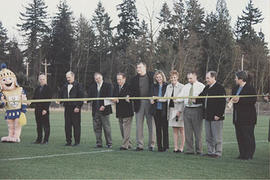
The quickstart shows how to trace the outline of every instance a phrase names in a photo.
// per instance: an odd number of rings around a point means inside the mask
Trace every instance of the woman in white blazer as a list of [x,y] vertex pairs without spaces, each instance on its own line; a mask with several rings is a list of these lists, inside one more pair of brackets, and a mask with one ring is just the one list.
[[[184,106],[183,102],[176,102],[175,100],[165,99],[160,99],[161,102],[167,101],[168,108],[168,116],[169,126],[173,128],[174,144],[174,151],[172,152],[183,152],[185,140],[184,126],[183,113]],[[166,91],[164,97],[177,97],[177,96],[181,91],[184,86],[184,85],[178,82],[179,77],[179,73],[174,70],[170,72],[170,82],[172,83],[167,86]],[[179,139],[181,139],[181,143],[180,148],[178,144]],[[179,135],[180,132],[180,137]]]

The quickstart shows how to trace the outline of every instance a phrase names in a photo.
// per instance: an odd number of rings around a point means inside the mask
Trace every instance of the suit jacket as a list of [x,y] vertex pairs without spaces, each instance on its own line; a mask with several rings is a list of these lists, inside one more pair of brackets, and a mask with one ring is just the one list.
[[[108,115],[112,113],[112,110],[111,105],[104,106],[104,100],[98,100],[98,104],[96,100],[92,102],[92,115],[94,116],[97,111],[99,111],[99,108],[102,106],[106,107],[105,108],[105,110],[101,112],[104,115]],[[111,84],[103,82],[103,83],[100,89],[100,95],[99,97],[112,97],[112,94],[113,92]],[[93,83],[89,88],[88,93],[88,97],[90,98],[94,98],[98,97],[98,96],[97,83]],[[97,107],[98,105],[99,103],[99,107]]]
[[[141,97],[140,93],[139,82],[139,77],[141,76],[137,75],[136,76],[132,78],[130,82],[131,92],[132,93],[131,96],[136,97]],[[154,73],[152,72],[147,72],[146,76],[147,75],[149,79],[149,97],[151,97],[151,93],[152,89],[151,87],[153,86],[153,79]],[[134,100],[133,103],[134,101],[134,111],[137,112],[139,111],[140,107],[140,102],[142,101],[138,100]]]
[[[118,104],[117,102],[116,105],[116,117],[119,118],[123,118],[130,117],[134,115],[132,102],[128,102],[125,100],[119,100]],[[126,82],[121,89],[119,92],[119,85],[116,85],[113,92],[113,97],[125,97],[129,95],[129,96],[131,95],[131,91],[129,86]]]
[[[84,94],[83,90],[81,86],[78,82],[74,81],[73,86],[70,91],[69,96],[68,95],[68,83],[65,83],[61,89],[59,95],[59,97],[64,99],[69,98],[84,98]],[[65,106],[63,107],[71,106],[75,108],[75,107],[80,108],[83,104],[83,102],[81,101],[75,101],[73,102],[60,102]]]
[[[176,116],[178,111],[179,112],[183,112],[184,108],[184,104],[183,102],[179,102],[175,101],[174,104],[174,108],[170,108],[169,106],[170,102],[170,99],[162,99],[159,101],[163,101],[167,102],[167,114],[168,120],[174,119]],[[173,97],[177,97],[181,92],[184,85],[178,82],[175,86],[174,88],[172,84],[167,85],[166,91],[164,97],[172,97],[172,91],[173,93]],[[181,113],[180,120],[184,119],[183,118],[183,113]]]
[[[196,103],[201,103],[203,107],[204,111],[204,118],[209,121],[214,121],[214,116],[218,116],[220,119],[218,120],[223,120],[225,119],[224,115],[226,104],[226,99],[224,98],[207,98],[207,100],[205,99],[196,99]],[[209,85],[206,86],[199,96],[218,96],[227,95],[223,86],[217,82],[211,87],[211,89]]]
[[[41,91],[40,90],[41,86],[39,86],[35,89],[33,99],[50,99],[52,98],[52,94],[51,90],[48,85],[44,85]],[[33,105],[36,109],[40,109],[48,111],[49,109],[49,107],[51,103],[49,102],[38,102],[36,103],[32,103]]]
[[[154,84],[152,88],[152,92],[151,96],[158,96],[159,94],[159,84]],[[162,114],[163,116],[167,116],[167,102],[161,102],[162,104]],[[151,114],[154,115],[155,115],[157,108],[157,102],[155,99],[155,103],[151,105]],[[162,88],[162,98],[165,94],[166,90],[168,84],[167,83],[163,83]]]
[[[236,125],[252,125],[256,124],[257,120],[257,115],[256,111],[255,104],[257,100],[257,97],[240,97],[238,103],[234,103],[233,106],[233,123]],[[243,88],[239,95],[256,95],[256,92],[254,88],[248,84],[246,84]],[[232,95],[236,95],[239,86],[235,87],[234,87],[232,91]]]

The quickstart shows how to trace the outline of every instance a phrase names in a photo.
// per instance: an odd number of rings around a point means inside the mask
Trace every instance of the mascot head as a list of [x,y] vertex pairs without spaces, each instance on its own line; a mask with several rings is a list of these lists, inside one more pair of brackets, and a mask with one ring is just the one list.
[[15,75],[11,70],[7,69],[7,68],[6,64],[2,63],[4,64],[1,64],[0,77],[0,82],[2,90],[9,91],[14,89],[18,86],[17,84],[17,80]]

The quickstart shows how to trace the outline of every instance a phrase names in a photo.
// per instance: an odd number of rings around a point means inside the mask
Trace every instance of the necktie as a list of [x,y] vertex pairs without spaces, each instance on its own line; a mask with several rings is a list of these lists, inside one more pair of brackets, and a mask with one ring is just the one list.
[[[189,96],[193,96],[193,84],[191,84],[191,87],[189,92]],[[193,104],[191,98],[188,99],[188,104],[191,105]]]
[[[174,107],[174,101],[171,99],[170,98],[169,107]],[[172,97],[174,97],[174,88],[173,86],[173,90],[171,96]]]

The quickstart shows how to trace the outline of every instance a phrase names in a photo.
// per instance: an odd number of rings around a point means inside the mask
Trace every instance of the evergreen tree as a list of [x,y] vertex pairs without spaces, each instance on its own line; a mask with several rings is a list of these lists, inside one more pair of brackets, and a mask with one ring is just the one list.
[[216,11],[215,13],[211,13],[207,16],[205,26],[204,53],[205,51],[205,61],[202,62],[201,67],[204,71],[203,70],[204,75],[208,70],[215,70],[218,74],[218,79],[221,83],[225,83],[229,80],[233,80],[229,77],[232,77],[235,70],[233,67],[233,62],[236,61],[234,52],[235,44],[233,37],[233,33],[230,24],[230,18],[229,14],[225,0],[217,0]]
[[27,60],[30,64],[31,74],[34,78],[35,77],[39,74],[40,70],[41,59],[42,55],[40,54],[38,49],[40,46],[40,41],[42,40],[43,36],[47,34],[49,30],[47,23],[48,18],[47,11],[47,7],[45,4],[44,0],[32,0],[25,9],[24,13],[20,12],[20,19],[22,23],[17,25],[20,29],[21,32],[23,32],[23,35],[26,39],[25,46],[26,44],[27,48],[25,51],[25,55],[27,58]]
[[95,60],[96,56],[95,49],[95,36],[93,28],[87,20],[86,18],[81,15],[80,16],[80,17],[76,24],[75,29],[75,46],[74,61],[75,67],[74,71],[76,74],[77,78],[87,86],[88,86],[89,79],[91,79],[94,71],[98,68],[96,68]]
[[66,0],[60,1],[60,2],[58,6],[57,5],[58,11],[52,22],[52,36],[51,55],[52,65],[53,73],[52,71],[53,84],[54,88],[57,85],[61,85],[65,79],[65,73],[70,70],[73,70],[73,57],[72,57],[74,45],[74,28],[72,24],[72,12],[66,2]]
[[257,8],[255,8],[252,0],[249,0],[249,2],[245,9],[244,11],[243,9],[243,15],[241,15],[238,19],[240,26],[240,33],[243,35],[247,35],[251,37],[255,32],[252,26],[262,22],[263,20],[262,16],[262,12]]
[[103,6],[101,2],[99,2],[95,11],[94,15],[92,19],[92,23],[93,25],[96,38],[95,48],[96,52],[98,55],[98,60],[97,58],[98,64],[97,69],[99,69],[99,71],[103,73],[104,77],[110,81],[111,80],[112,72],[112,60],[111,56],[112,52],[113,40],[112,30],[111,23],[112,22],[107,12],[105,12],[105,8]]
[[7,31],[3,26],[1,20],[0,23],[0,60],[1,62],[5,62],[6,58],[7,44],[8,39],[7,35]]
[[137,15],[137,9],[135,4],[136,2],[136,0],[123,0],[123,2],[117,6],[117,10],[121,12],[117,15],[120,19],[120,21],[118,25],[117,24],[118,41],[120,48],[125,49],[129,44],[130,40],[136,39],[138,37],[139,33],[139,21]]

